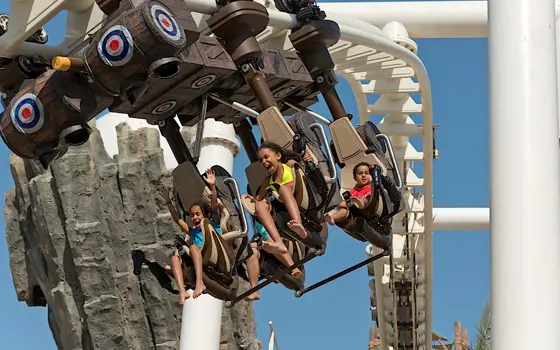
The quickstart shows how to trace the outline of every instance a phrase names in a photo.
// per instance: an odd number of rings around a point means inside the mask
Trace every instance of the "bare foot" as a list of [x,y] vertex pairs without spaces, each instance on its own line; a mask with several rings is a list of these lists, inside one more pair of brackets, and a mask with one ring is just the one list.
[[195,299],[199,297],[206,289],[206,286],[204,284],[200,284],[196,286],[194,291],[193,294],[193,299]]
[[302,224],[294,220],[292,220],[288,222],[288,227],[295,232],[303,239],[307,238],[308,233],[307,233],[306,229],[302,226]]
[[292,277],[299,278],[303,275],[301,270],[297,268],[293,270],[292,269],[291,275]]
[[180,305],[183,306],[185,301],[186,300],[190,298],[190,294],[185,290],[180,290],[179,293],[180,301]]
[[335,222],[331,214],[330,213],[326,213],[324,217],[326,222],[330,225],[333,226],[335,225]]
[[249,295],[246,299],[249,301],[253,301],[260,300],[260,294],[257,292],[253,292],[253,293]]
[[288,251],[285,245],[283,244],[279,244],[271,242],[265,241],[263,243],[263,249],[268,252],[272,254],[284,254]]

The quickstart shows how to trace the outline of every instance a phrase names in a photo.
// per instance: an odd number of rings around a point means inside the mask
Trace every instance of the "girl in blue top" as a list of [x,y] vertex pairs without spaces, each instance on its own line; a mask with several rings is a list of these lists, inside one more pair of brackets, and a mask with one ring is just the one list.
[[[190,247],[190,255],[193,261],[195,270],[196,277],[195,288],[193,294],[193,298],[197,298],[203,293],[206,288],[203,282],[202,255],[203,236],[201,229],[201,225],[204,219],[208,219],[217,233],[221,235],[222,231],[219,224],[220,220],[219,216],[217,212],[219,208],[217,197],[215,182],[215,175],[212,169],[206,169],[206,182],[211,192],[210,198],[211,202],[211,207],[210,209],[204,201],[198,201],[191,205],[188,211],[188,215],[193,223],[193,227],[189,227],[186,222],[182,219],[170,200],[168,191],[164,191],[164,195],[169,209],[174,220],[186,234],[186,241],[191,240],[193,244]],[[183,305],[185,300],[191,296],[186,292],[181,260],[179,256],[174,255],[171,260],[173,274],[176,280],[179,289],[180,305]]]

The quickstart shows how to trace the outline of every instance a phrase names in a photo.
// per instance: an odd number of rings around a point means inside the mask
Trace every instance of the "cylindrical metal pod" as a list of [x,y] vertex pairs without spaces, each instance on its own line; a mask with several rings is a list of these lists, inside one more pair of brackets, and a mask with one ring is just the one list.
[[192,17],[186,6],[177,5],[175,1],[172,9],[159,1],[147,1],[132,9],[123,12],[105,25],[92,43],[84,52],[84,60],[91,77],[107,93],[116,96],[126,96],[128,90],[140,87],[151,76],[162,79],[167,79],[176,75],[179,70],[178,54],[194,41],[191,37],[187,37],[186,32],[181,24],[187,19]]
[[25,83],[6,108],[0,122],[0,132],[2,138],[10,150],[20,157],[38,159],[57,149],[64,149],[70,146],[83,144],[89,139],[90,130],[86,123],[107,106],[98,103],[98,98],[84,77],[72,73],[49,70],[35,80]]

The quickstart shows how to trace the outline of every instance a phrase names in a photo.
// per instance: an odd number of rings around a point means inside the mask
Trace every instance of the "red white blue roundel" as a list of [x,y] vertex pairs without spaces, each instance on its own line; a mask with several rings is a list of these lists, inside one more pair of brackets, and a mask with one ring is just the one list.
[[122,66],[129,62],[132,57],[134,50],[134,43],[131,34],[127,28],[121,25],[115,25],[108,29],[99,41],[97,48],[99,54],[104,63],[110,66],[117,67]]
[[11,114],[11,119],[13,124],[17,130],[23,133],[28,134],[34,133],[40,130],[44,122],[44,115],[43,106],[39,98],[35,94],[27,93],[22,96],[12,105]]
[[216,75],[212,74],[210,74],[205,76],[204,76],[196,80],[191,84],[191,88],[198,89],[206,86],[212,83],[216,79]]
[[174,108],[176,105],[177,104],[176,101],[170,100],[172,101],[169,101],[162,103],[154,108],[153,109],[151,112],[153,114],[162,114],[167,112]]
[[177,22],[173,16],[167,9],[160,5],[156,4],[152,4],[150,9],[150,13],[154,21],[157,30],[166,38],[172,43],[176,45],[183,45],[184,41],[184,35],[183,30]]

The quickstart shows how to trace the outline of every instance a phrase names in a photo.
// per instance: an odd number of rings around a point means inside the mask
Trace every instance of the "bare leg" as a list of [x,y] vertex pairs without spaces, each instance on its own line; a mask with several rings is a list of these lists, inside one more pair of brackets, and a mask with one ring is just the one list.
[[[259,271],[259,252],[257,248],[257,243],[251,243],[251,248],[253,252],[252,256],[247,260],[247,264],[248,276],[251,289],[252,288],[256,287],[258,283]],[[260,299],[260,295],[257,291],[250,294],[246,299],[252,301]]]
[[320,233],[320,236],[324,243],[322,246],[320,253],[322,255],[325,253],[327,244],[328,236],[328,228],[326,225],[322,224],[322,229]]
[[308,234],[302,224],[301,216],[298,205],[293,195],[291,186],[282,186],[279,190],[279,194],[292,220],[288,224],[289,228],[298,234],[301,238],[305,239]]
[[[271,237],[275,244],[274,245],[270,244],[266,244],[268,251],[271,253],[278,256],[287,266],[291,266],[295,263],[292,258],[284,244],[270,212],[268,203],[264,201],[260,201],[256,203],[256,210],[259,217],[261,223],[264,227],[269,233]],[[294,269],[291,274],[298,277],[302,272],[298,269]]]
[[195,269],[196,279],[195,285],[195,289],[193,293],[193,298],[195,299],[199,297],[203,292],[206,288],[203,282],[202,256],[200,247],[194,244],[190,246],[191,257],[192,257]]
[[259,220],[263,226],[268,232],[274,241],[277,247],[270,247],[273,248],[277,248],[278,253],[282,254],[287,253],[287,249],[283,243],[282,239],[270,212],[269,205],[266,201],[262,200],[255,203],[256,213],[259,218]]
[[177,283],[179,289],[180,305],[183,305],[186,299],[188,299],[190,296],[186,290],[183,276],[182,265],[181,259],[177,256],[173,255],[171,259],[172,271]]
[[[289,253],[282,254],[278,253],[278,251],[271,247],[275,244],[271,238],[269,238],[269,240],[263,242],[263,249],[271,254],[272,254],[277,258],[284,264],[287,266],[290,266],[294,264],[294,262]],[[291,275],[295,277],[299,277],[302,273],[300,269],[296,268],[296,269],[292,270]]]
[[344,208],[341,208],[335,213],[331,216],[334,222],[336,222],[340,221],[344,219],[348,216],[348,210],[346,207],[342,207]]
[[348,216],[348,208],[346,202],[343,202],[337,206],[338,211],[331,214],[331,212],[325,214],[325,220],[332,226],[337,222],[344,219]]

